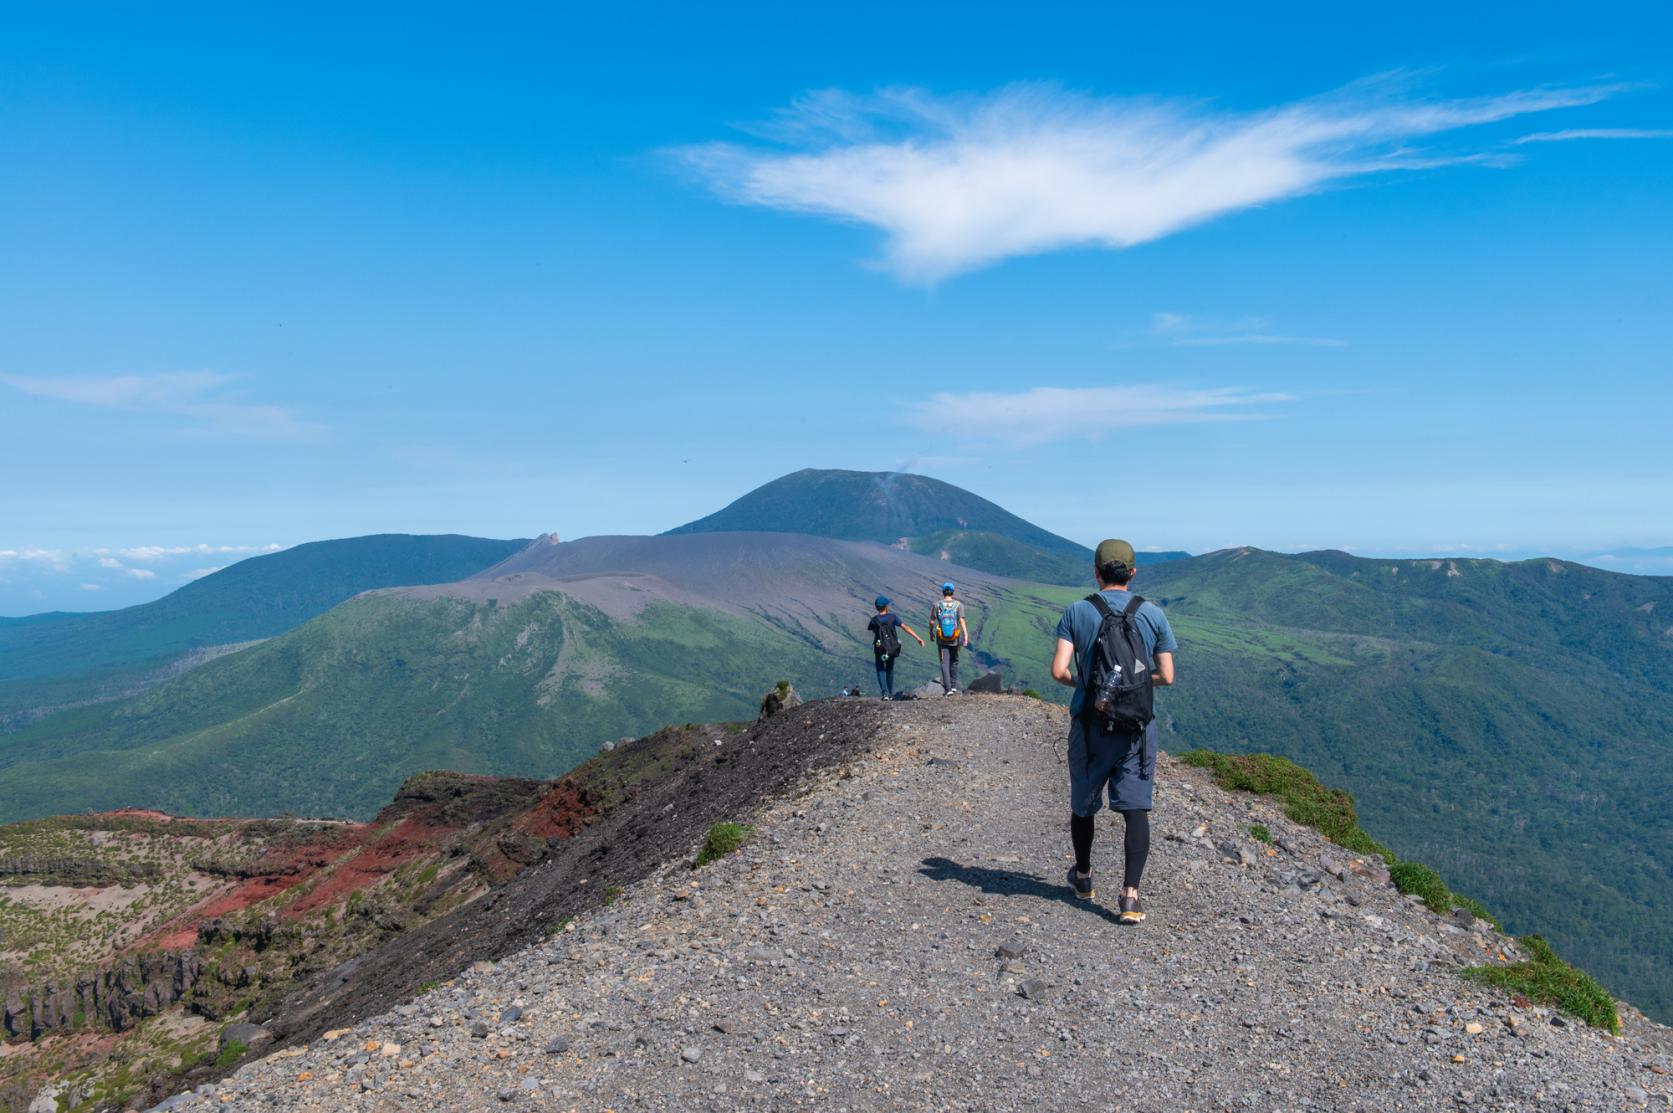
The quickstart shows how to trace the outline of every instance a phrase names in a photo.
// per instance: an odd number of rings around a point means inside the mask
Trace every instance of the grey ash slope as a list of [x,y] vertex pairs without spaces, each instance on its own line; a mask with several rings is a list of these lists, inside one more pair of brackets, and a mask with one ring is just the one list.
[[[972,698],[862,709],[876,725],[806,794],[750,814],[759,834],[737,854],[694,874],[677,861],[689,848],[668,846],[673,862],[549,940],[472,970],[335,1038],[288,1050],[182,1099],[177,1107],[246,1110],[549,1109],[972,1109],[1110,1108],[1215,1110],[1572,1109],[1667,1108],[1670,1032],[1626,1008],[1624,1035],[1611,1038],[1461,980],[1459,962],[1492,962],[1509,941],[1439,919],[1261,800],[1224,794],[1199,773],[1165,759],[1160,766],[1155,850],[1146,884],[1152,918],[1139,929],[1118,929],[1107,910],[1066,896],[1060,709],[1015,697]],[[810,732],[838,731],[847,707],[829,702],[793,712]],[[1094,864],[1108,875],[1116,866],[1119,823],[1104,821]],[[1247,835],[1257,821],[1278,836],[1272,857]]]

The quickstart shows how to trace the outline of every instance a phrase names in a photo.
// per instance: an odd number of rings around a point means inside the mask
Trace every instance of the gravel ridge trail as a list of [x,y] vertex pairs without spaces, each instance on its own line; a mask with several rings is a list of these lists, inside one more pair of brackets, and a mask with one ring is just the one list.
[[[1089,904],[1069,896],[1064,708],[1020,696],[969,696],[881,705],[879,736],[801,794],[744,817],[757,831],[739,852],[693,872],[688,847],[668,846],[668,865],[537,945],[470,970],[383,1015],[245,1065],[228,1077],[158,1108],[238,1110],[943,1110],[1673,1110],[1673,1034],[1626,1006],[1620,1038],[1461,980],[1456,967],[1516,955],[1514,943],[1480,922],[1468,926],[1433,914],[1387,885],[1386,872],[1288,821],[1270,800],[1219,790],[1202,771],[1160,758],[1143,926],[1118,926],[1112,908],[1120,871],[1121,819],[1102,814],[1093,855],[1100,899]],[[1247,829],[1258,822],[1276,837],[1270,852]]]

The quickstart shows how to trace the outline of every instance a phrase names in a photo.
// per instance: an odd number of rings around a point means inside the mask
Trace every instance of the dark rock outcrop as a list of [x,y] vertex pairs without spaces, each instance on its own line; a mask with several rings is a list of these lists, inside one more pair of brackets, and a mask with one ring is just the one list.
[[134,956],[106,970],[69,979],[57,979],[25,988],[13,988],[7,995],[2,1022],[7,1038],[23,1037],[33,1039],[51,1031],[68,1028],[104,1028],[119,1032],[191,995],[204,975],[203,959],[193,951],[151,953]]

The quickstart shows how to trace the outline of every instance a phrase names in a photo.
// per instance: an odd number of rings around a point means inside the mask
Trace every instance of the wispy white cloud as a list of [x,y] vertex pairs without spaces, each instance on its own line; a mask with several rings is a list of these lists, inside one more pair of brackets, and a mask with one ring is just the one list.
[[97,592],[105,590],[104,586],[96,583],[85,582],[78,585],[81,590],[92,592]]
[[1150,335],[1156,340],[1171,347],[1204,347],[1246,345],[1295,345],[1315,347],[1346,347],[1346,341],[1334,338],[1291,335],[1269,331],[1269,322],[1264,318],[1244,318],[1229,324],[1218,324],[1200,321],[1186,314],[1171,312],[1153,313]]
[[156,579],[157,573],[151,569],[143,568],[133,568],[126,570],[124,574],[129,578],[136,580],[145,581]]
[[222,570],[222,566],[214,566],[192,569],[187,571],[182,574],[182,579],[188,581],[193,581]]
[[1511,140],[1513,145],[1581,140],[1624,140],[1673,139],[1673,129],[1601,128],[1571,129],[1534,133]]
[[1020,447],[1069,439],[1098,439],[1103,432],[1143,426],[1258,420],[1271,416],[1262,407],[1294,400],[1292,395],[1239,388],[1184,389],[1150,384],[1126,386],[1074,388],[1042,387],[1015,393],[988,392],[940,393],[906,408],[908,423],[935,432],[951,431],[960,439],[997,441]]
[[90,377],[21,375],[0,373],[0,383],[31,395],[78,404],[140,412],[164,413],[191,419],[199,430],[220,436],[279,441],[309,440],[321,433],[321,427],[298,416],[293,410],[283,407],[239,401],[228,396],[228,388],[236,377],[212,372],[177,372],[157,374]]
[[1419,169],[1470,161],[1506,166],[1515,159],[1489,151],[1413,149],[1414,140],[1532,113],[1597,103],[1623,88],[1612,85],[1527,90],[1473,99],[1421,99],[1397,76],[1362,81],[1329,95],[1253,112],[1227,112],[1196,101],[1149,98],[1097,99],[1035,84],[1011,86],[987,95],[939,97],[918,89],[892,89],[867,97],[834,90],[811,94],[756,133],[777,145],[714,143],[677,148],[670,154],[728,200],[870,225],[885,233],[882,266],[906,281],[930,282],[1010,257],[1083,246],[1122,249],[1158,239],[1225,214],[1317,191],[1334,182],[1381,171]]
[[118,570],[123,569],[124,565],[118,560],[112,557],[106,556],[98,557],[98,564],[103,568],[114,570]]

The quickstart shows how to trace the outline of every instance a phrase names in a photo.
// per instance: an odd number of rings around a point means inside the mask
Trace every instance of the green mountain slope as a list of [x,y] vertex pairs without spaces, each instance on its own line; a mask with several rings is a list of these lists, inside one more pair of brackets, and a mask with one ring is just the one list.
[[269,637],[294,627],[362,591],[391,586],[446,582],[472,575],[521,548],[527,542],[456,536],[377,535],[312,543],[242,561],[189,584],[155,602],[114,611],[85,614],[55,613],[0,619],[0,726],[35,709],[96,699],[143,685],[172,662],[196,651]]
[[1134,587],[1167,606],[1181,637],[1180,686],[1165,695],[1169,744],[1281,753],[1360,794],[1365,828],[1405,855],[1429,862],[1456,887],[1485,901],[1515,930],[1544,932],[1572,959],[1655,1016],[1673,1015],[1673,766],[1673,580],[1627,576],[1560,562],[1365,560],[1337,553],[1285,555],[1238,549],[1145,570]]
[[[912,621],[927,609],[943,565],[896,549],[789,535],[729,534],[670,538],[597,538],[561,545],[537,544],[482,576],[455,585],[374,592],[352,600],[286,634],[207,664],[134,699],[66,713],[0,739],[0,814],[9,819],[140,803],[184,814],[371,814],[411,772],[435,768],[552,777],[596,751],[600,742],[683,720],[712,721],[750,717],[763,690],[782,676],[819,695],[873,680],[864,627],[874,593],[888,590]],[[1040,647],[1069,593],[962,571],[979,660],[1007,666],[1013,654],[1041,676]],[[934,658],[912,645],[898,678],[915,683],[931,678]]]
[[[805,469],[763,485],[711,515],[671,530],[669,534],[751,531],[782,532],[894,544],[953,563],[1013,578],[1077,586],[1089,581],[1092,553],[1088,548],[1039,527],[974,494],[940,480],[908,473]],[[1139,553],[1140,564],[1155,563],[1188,555],[1176,552]]]

